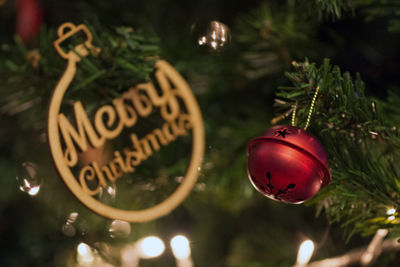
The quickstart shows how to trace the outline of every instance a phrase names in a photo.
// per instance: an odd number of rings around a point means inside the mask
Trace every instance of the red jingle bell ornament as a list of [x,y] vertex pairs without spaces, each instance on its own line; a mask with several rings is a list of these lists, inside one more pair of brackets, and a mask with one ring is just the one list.
[[290,203],[297,204],[311,198],[323,187],[329,184],[331,177],[328,167],[328,162],[327,155],[323,147],[315,137],[300,128],[293,126],[275,126],[265,131],[262,136],[253,139],[247,144],[248,164],[248,175],[251,182],[256,189],[264,195],[272,199],[286,203]]

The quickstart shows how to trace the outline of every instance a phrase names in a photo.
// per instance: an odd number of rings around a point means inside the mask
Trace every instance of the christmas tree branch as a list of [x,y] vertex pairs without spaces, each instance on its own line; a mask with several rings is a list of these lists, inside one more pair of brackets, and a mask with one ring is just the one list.
[[[396,148],[400,147],[399,131],[395,125],[400,112],[394,108],[400,104],[398,96],[391,94],[390,101],[386,102],[365,96],[365,86],[358,75],[355,80],[347,73],[342,74],[339,67],[330,65],[329,60],[325,60],[323,65],[319,67],[315,64],[294,62],[295,72],[287,73],[287,77],[292,81],[293,87],[280,87],[276,94],[279,100],[274,103],[281,114],[285,114],[297,102],[297,124],[300,128],[305,126],[312,97],[317,87],[321,89],[315,105],[315,112],[311,122],[311,129],[321,140],[325,146],[330,158],[329,162],[332,175],[332,182],[311,203],[318,203],[322,210],[322,204],[326,202],[326,211],[332,222],[340,222],[347,231],[349,237],[356,232],[362,232],[366,234],[373,234],[380,228],[398,228],[398,219],[389,220],[385,214],[388,207],[397,207],[399,202],[400,184],[398,177],[400,170],[396,164],[400,159],[400,154]],[[392,113],[387,116],[387,109]]]
[[238,46],[243,52],[243,68],[247,77],[251,79],[263,77],[288,69],[292,58],[296,58],[306,50],[311,54],[312,50],[309,46],[309,41],[313,36],[312,31],[316,21],[315,16],[310,16],[307,8],[301,5],[297,5],[295,0],[287,0],[286,4],[280,5],[269,2],[261,4],[258,8],[250,12],[239,17],[236,22],[236,31],[235,36]]
[[[91,27],[91,31],[94,37],[93,44],[101,50],[100,55],[83,58],[81,62],[80,67],[68,92],[66,98],[70,100],[79,99],[87,99],[90,103],[87,109],[89,110],[108,101],[134,84],[145,81],[153,70],[153,65],[160,52],[157,38],[149,37],[131,28],[119,27],[112,30],[103,31],[99,25],[95,28]],[[54,87],[64,70],[67,63],[58,56],[53,46],[53,42],[56,38],[54,30],[43,29],[38,39],[35,49],[28,50],[16,36],[16,45],[4,44],[0,47],[0,77],[3,82],[0,86],[0,103],[3,107],[1,112],[13,115],[29,110],[35,107],[40,107],[35,111],[23,114],[27,121],[34,122],[45,117],[43,105],[47,105],[48,100]],[[67,50],[74,46],[72,42],[80,42],[79,38],[64,45],[63,49]]]
[[398,12],[400,5],[400,0],[393,0],[389,1],[385,0],[354,0],[354,6],[361,10],[362,13],[366,15],[367,19],[370,20],[377,18],[386,17],[389,21],[389,30],[395,32],[400,31],[400,16]]
[[319,11],[320,18],[321,17],[325,14],[334,16],[335,17],[340,18],[342,15],[343,11],[351,10],[352,6],[352,1],[344,0],[315,0],[313,4],[315,5],[314,8]]

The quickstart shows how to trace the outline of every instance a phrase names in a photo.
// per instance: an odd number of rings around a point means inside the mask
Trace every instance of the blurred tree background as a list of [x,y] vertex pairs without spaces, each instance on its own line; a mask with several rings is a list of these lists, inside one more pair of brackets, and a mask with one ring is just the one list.
[[[342,0],[188,1],[178,0],[130,1],[80,0],[58,1],[0,0],[0,224],[0,266],[123,266],[120,255],[123,248],[149,235],[159,236],[167,245],[165,253],[156,259],[140,260],[140,266],[177,266],[168,243],[175,234],[183,234],[189,238],[194,266],[225,266],[229,267],[294,266],[300,242],[312,239],[316,246],[312,262],[347,253],[353,249],[367,246],[378,229],[389,228],[390,238],[399,238],[398,218],[387,219],[387,209],[393,208],[396,217],[400,191],[398,160],[400,105],[399,88],[400,0]],[[203,165],[198,181],[188,198],[167,216],[148,223],[121,223],[122,230],[115,230],[116,223],[95,214],[85,207],[71,194],[58,176],[50,155],[46,138],[47,106],[53,89],[67,65],[53,50],[56,27],[67,21],[87,24],[97,35],[97,45],[112,46],[113,41],[128,43],[135,40],[135,48],[114,57],[115,50],[109,49],[113,62],[121,58],[137,66],[131,81],[126,79],[130,74],[122,64],[113,74],[98,81],[85,83],[83,76],[93,75],[90,65],[85,65],[71,92],[70,99],[85,98],[95,103],[103,103],[122,92],[130,83],[145,81],[150,73],[145,57],[158,56],[170,62],[188,82],[200,105],[206,131],[206,147]],[[265,198],[254,189],[246,175],[246,144],[272,125],[271,120],[287,111],[296,99],[299,104],[299,121],[305,122],[306,108],[311,102],[312,94],[301,86],[312,81],[321,85],[320,98],[313,115],[309,131],[320,138],[330,157],[332,183],[312,200],[300,205],[288,205]],[[181,181],[176,177],[190,152],[177,149],[160,150],[159,160],[183,158],[168,167],[157,166],[157,179],[148,180],[139,177],[138,183],[142,188],[137,197],[142,204],[146,201],[160,202],[164,196],[156,190],[162,187],[175,188]],[[368,266],[399,266],[399,253],[385,251]],[[210,42],[202,43],[202,37],[215,30],[215,21],[229,34],[214,47]],[[87,263],[80,261],[77,246],[86,243],[101,262]],[[101,202],[113,201],[122,189],[116,186],[101,195]],[[32,24],[23,20],[26,16],[41,17],[39,33],[29,30]],[[356,94],[365,105],[351,105],[346,101]],[[100,94],[97,85],[106,81],[111,88]],[[326,64],[338,65],[344,71],[349,72],[353,79],[334,68],[328,68]],[[347,137],[351,133],[362,140],[360,147]],[[328,102],[338,94],[339,89],[344,97]],[[28,32],[33,34],[31,39],[19,38]],[[278,123],[290,124],[290,115]],[[341,114],[352,114],[350,119],[340,119]],[[105,67],[92,62],[98,70]],[[323,75],[324,71],[333,75]]]

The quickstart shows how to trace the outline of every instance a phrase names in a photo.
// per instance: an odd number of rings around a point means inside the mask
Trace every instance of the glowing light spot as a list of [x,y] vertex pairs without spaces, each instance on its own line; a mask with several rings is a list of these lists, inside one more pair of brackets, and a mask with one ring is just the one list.
[[107,191],[110,195],[114,195],[115,193],[115,189],[113,187],[109,186],[108,188],[107,186]]
[[34,196],[40,191],[40,186],[36,186],[31,188],[30,188],[28,192],[29,195]]
[[78,263],[82,265],[87,266],[93,263],[95,259],[92,249],[85,243],[80,243],[77,247],[77,259]]
[[159,238],[155,236],[151,236],[144,238],[140,243],[140,248],[142,253],[141,253],[143,258],[152,258],[160,256],[164,251],[165,250],[165,246],[162,240]]
[[312,256],[314,249],[314,244],[311,240],[307,240],[301,243],[303,244],[300,245],[297,257],[297,264],[307,264],[310,260]]
[[388,208],[386,212],[387,215],[394,215],[396,213],[396,209],[392,207],[393,208]]
[[199,45],[203,45],[206,44],[207,40],[205,36],[202,36],[201,39],[200,37],[198,41]]
[[181,235],[178,235],[171,239],[171,240],[170,244],[172,248],[172,251],[174,255],[177,259],[188,259],[191,253],[189,242],[189,241],[185,236]]
[[19,184],[19,189],[23,192],[27,193],[31,196],[35,196],[39,193],[41,184],[41,180],[38,174],[38,169],[36,165],[36,164],[29,162],[23,162],[20,171],[20,173],[16,178]]

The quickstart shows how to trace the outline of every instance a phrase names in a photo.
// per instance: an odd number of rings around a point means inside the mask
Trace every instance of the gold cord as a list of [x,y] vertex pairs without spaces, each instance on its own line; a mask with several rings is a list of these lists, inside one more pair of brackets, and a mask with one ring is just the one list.
[[296,112],[298,104],[298,103],[297,99],[296,102],[293,108],[292,116],[292,120],[291,122],[292,126],[295,126],[295,120]]
[[319,86],[317,87],[312,100],[309,113],[308,114],[307,120],[304,129],[305,131],[308,128],[310,123],[311,117],[314,107],[316,100],[319,90]]

